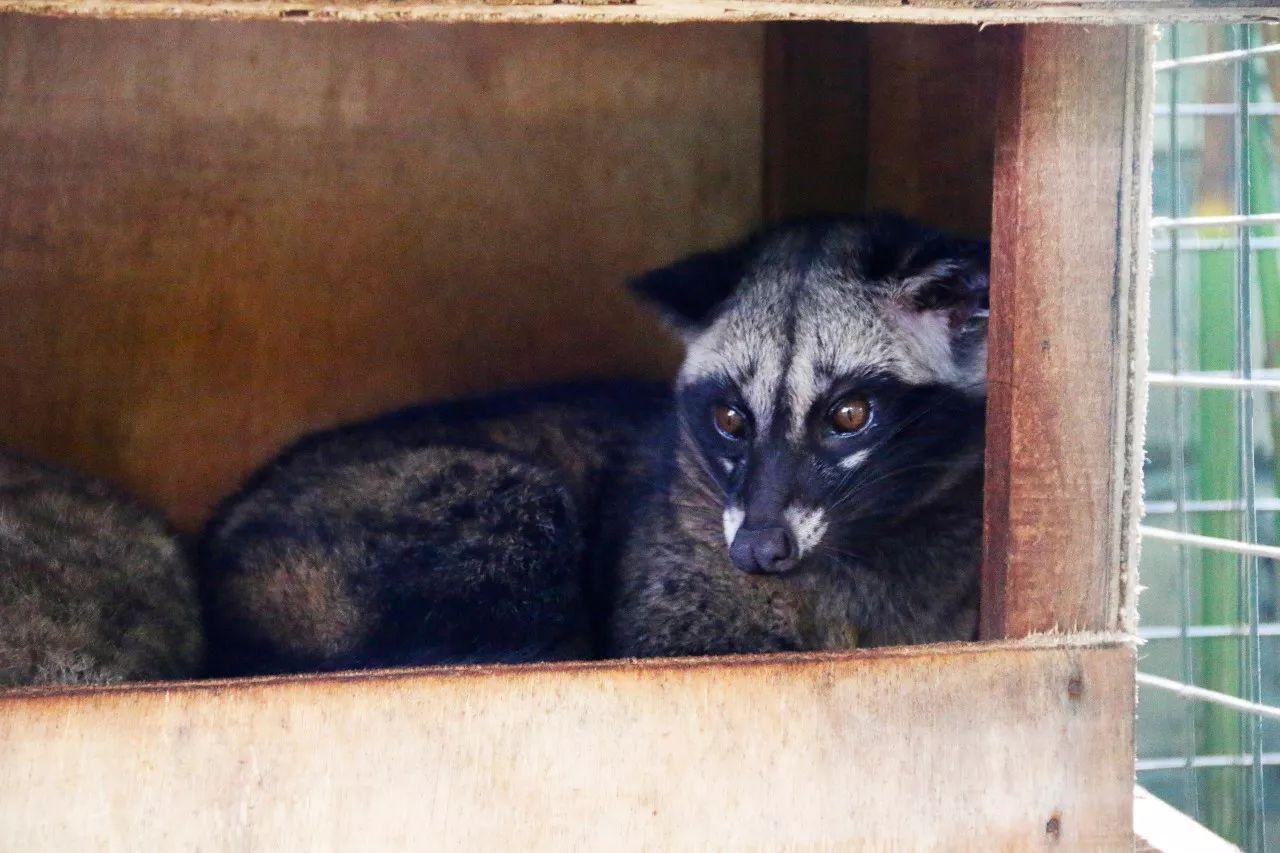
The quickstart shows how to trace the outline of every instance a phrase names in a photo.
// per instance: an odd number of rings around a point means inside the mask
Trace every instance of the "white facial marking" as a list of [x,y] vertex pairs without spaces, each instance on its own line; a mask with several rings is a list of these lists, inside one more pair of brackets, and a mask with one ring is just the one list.
[[869,457],[871,452],[869,448],[865,448],[849,455],[840,461],[839,466],[846,470],[852,470],[863,464]]
[[723,517],[724,529],[726,544],[731,546],[738,530],[743,522],[745,515],[744,509],[736,507],[728,507],[724,510]]
[[[789,438],[794,442],[799,443],[803,441],[806,433],[807,416],[811,407],[825,389],[825,383],[819,384],[814,362],[816,353],[813,346],[799,346],[793,354],[793,362],[788,380],[787,399],[791,414],[791,421],[788,427]],[[812,343],[801,338],[801,344]]]
[[[778,235],[755,257],[742,285],[707,329],[686,334],[687,354],[677,383],[682,387],[714,376],[739,393],[758,435],[781,431],[797,445],[807,439],[816,407],[833,391],[832,382],[861,374],[883,374],[912,385],[943,384],[971,395],[985,394],[986,345],[977,340],[967,347],[962,361],[953,350],[951,321],[946,311],[916,309],[909,295],[937,278],[952,275],[964,261],[943,260],[905,280],[879,282],[875,288],[862,287],[855,260],[868,252],[866,233],[855,226],[829,233],[813,264],[797,263],[800,254],[814,254],[803,234]],[[855,455],[843,461],[846,470],[864,462]],[[789,416],[786,423],[775,423],[785,410]]]
[[758,260],[755,270],[749,274],[750,284],[739,292],[725,311],[702,334],[690,338],[678,381],[682,387],[707,377],[721,376],[734,385],[751,417],[754,429],[763,434],[769,432],[775,417],[774,406],[787,379],[783,371],[787,348],[785,330],[795,282],[790,266],[783,262],[789,257],[785,240],[770,251],[769,256]]
[[721,460],[722,466],[726,473],[731,474],[735,467],[734,461],[726,458]]
[[925,374],[935,380],[954,385],[962,382],[951,354],[951,334],[948,317],[941,311],[925,311],[895,310],[897,326],[903,333],[902,341],[912,360]]
[[784,518],[788,524],[796,540],[799,553],[798,556],[803,556],[813,549],[819,542],[826,531],[828,526],[822,510],[817,508],[804,509],[796,506],[790,506],[784,512]]
[[807,284],[796,307],[796,320],[791,366],[786,379],[791,420],[788,426],[789,437],[796,442],[802,441],[807,433],[807,421],[813,407],[830,389],[830,381],[845,374],[867,371],[897,372],[900,365],[895,349],[895,340],[885,327],[878,309],[869,299],[850,287],[848,277],[833,268],[821,267],[811,271]]

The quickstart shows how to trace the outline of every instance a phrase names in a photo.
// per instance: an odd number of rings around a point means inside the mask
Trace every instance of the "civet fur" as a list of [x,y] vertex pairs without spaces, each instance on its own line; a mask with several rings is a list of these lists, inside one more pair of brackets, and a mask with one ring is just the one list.
[[106,684],[128,681],[192,677],[203,672],[203,639],[194,570],[161,519],[102,482],[0,451],[0,686]]
[[[793,223],[649,274],[633,283],[684,335],[687,355],[672,389],[622,383],[566,385],[415,408],[305,439],[259,473],[216,514],[201,547],[210,631],[219,671],[232,673],[456,662],[816,649],[971,638],[975,631],[980,546],[988,252],[985,244],[950,237],[892,216]],[[832,425],[862,424],[854,433]]]

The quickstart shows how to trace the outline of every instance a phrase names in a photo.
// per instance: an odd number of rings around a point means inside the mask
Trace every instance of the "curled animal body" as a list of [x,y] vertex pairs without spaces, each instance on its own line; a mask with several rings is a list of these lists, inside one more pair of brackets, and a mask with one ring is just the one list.
[[0,452],[0,686],[97,684],[192,677],[200,674],[203,661],[203,638],[194,569],[162,520],[107,484],[5,452]]
[[977,572],[980,559],[988,249],[983,243],[951,237],[891,215],[797,222],[647,274],[633,284],[684,336],[687,356],[672,388],[618,382],[557,386],[415,408],[305,439],[252,478],[214,517],[201,546],[213,646],[223,672],[256,672],[428,663],[802,650],[971,638],[976,630]]

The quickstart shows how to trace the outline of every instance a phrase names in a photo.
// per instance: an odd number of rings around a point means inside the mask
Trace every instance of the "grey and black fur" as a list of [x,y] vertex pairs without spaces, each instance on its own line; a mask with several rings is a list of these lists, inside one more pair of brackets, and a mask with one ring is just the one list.
[[[212,521],[201,547],[211,637],[221,672],[257,672],[445,662],[798,650],[970,638],[975,632],[981,520],[987,250],[985,244],[948,237],[894,216],[795,223],[641,277],[634,287],[664,312],[686,338],[687,355],[673,390],[618,383],[555,387],[414,409],[306,439],[258,474]],[[829,427],[832,408],[852,396],[866,401],[871,418],[857,432],[835,434]],[[741,411],[747,425],[737,438],[717,428],[713,412],[721,405]]]
[[203,639],[194,570],[162,520],[99,480],[87,478],[0,451],[0,686],[97,684],[192,677],[203,671]]
[[636,447],[668,406],[664,388],[637,383],[600,383],[556,387],[412,409],[303,440],[255,476],[211,521],[200,550],[206,581],[206,607],[215,671],[226,673],[400,665],[408,663],[514,661],[593,656],[593,617],[600,592],[594,572],[618,536],[608,529]]

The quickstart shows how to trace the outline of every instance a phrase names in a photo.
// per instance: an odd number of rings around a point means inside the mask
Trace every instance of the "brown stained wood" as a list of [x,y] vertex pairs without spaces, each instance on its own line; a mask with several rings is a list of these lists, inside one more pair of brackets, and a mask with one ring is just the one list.
[[996,83],[1002,42],[999,30],[952,26],[865,25],[801,22],[766,26],[764,199],[766,218],[775,220],[804,215],[893,209],[950,231],[986,238],[990,231]]
[[1112,630],[1131,626],[1134,504],[1140,478],[1142,386],[1149,158],[1150,48],[1144,30],[1044,25],[1010,31],[1008,60],[1000,94],[995,177],[989,376],[986,521],[982,621],[985,637],[1017,636],[1047,630]]
[[874,81],[868,77],[867,53],[868,27],[858,24],[795,22],[766,25],[765,34],[764,216],[771,221],[817,214],[858,213],[866,208],[868,114],[867,93]]
[[968,645],[870,651],[852,654],[428,671],[199,684],[0,698],[0,775],[9,782],[0,803],[3,844],[14,850],[101,849],[126,838],[130,847],[170,849],[802,849],[1132,850],[1132,647],[1063,648]]
[[761,213],[761,28],[366,26],[294,27],[271,23],[59,20],[0,15],[0,442],[113,479],[191,527],[252,468],[302,432],[425,399],[582,375],[668,375],[679,358],[676,344],[625,292],[623,278],[691,251],[732,241],[756,226]]
[[869,208],[892,208],[949,231],[984,238],[990,235],[995,105],[1004,31],[971,27],[930,27],[886,25],[868,28],[869,74],[866,195]]
[[0,0],[0,14],[9,11],[50,16],[277,19],[292,21],[350,21],[629,22],[826,20],[939,24],[969,24],[1059,22],[1090,24],[1137,24],[1182,21],[1280,21],[1274,0],[1069,0],[1047,3],[1034,0],[811,0],[730,0],[543,0],[471,2],[444,0],[139,0]]

